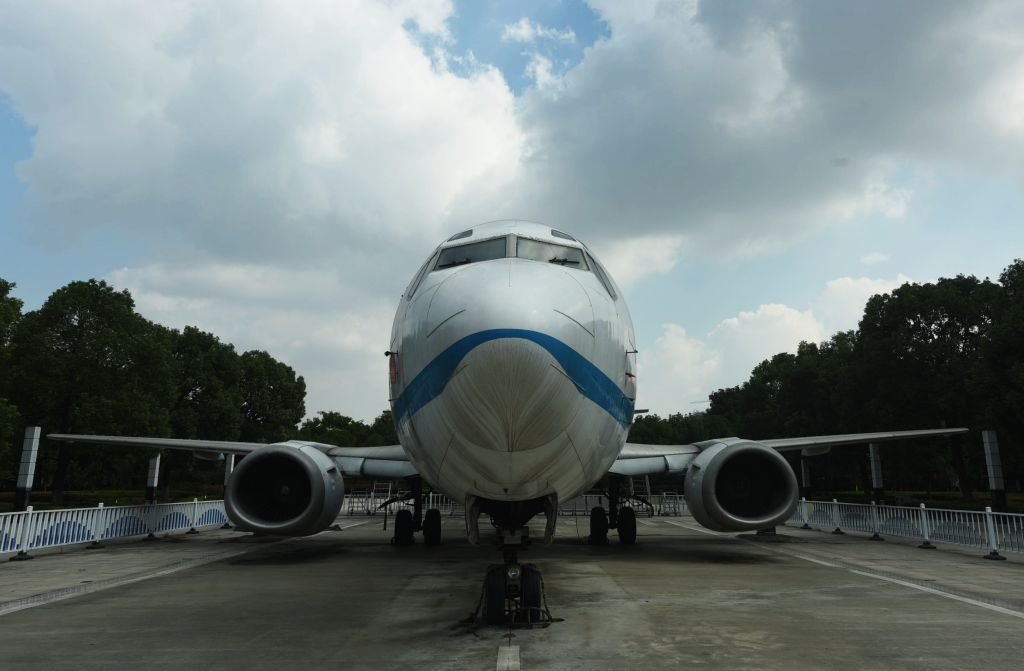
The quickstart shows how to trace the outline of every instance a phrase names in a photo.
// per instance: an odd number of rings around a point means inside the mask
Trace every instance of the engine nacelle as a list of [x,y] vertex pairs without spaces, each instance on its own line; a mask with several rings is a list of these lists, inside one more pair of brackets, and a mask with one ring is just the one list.
[[782,524],[789,519],[796,507],[799,492],[795,474],[787,462],[776,450],[752,441],[730,438],[702,450],[690,465],[685,480],[684,495],[691,514],[704,527],[718,531],[740,531],[760,529]]
[[278,443],[259,448],[245,456],[231,474],[226,485],[225,506],[229,518],[240,528],[272,535],[303,536],[318,533],[332,524],[341,508],[344,496],[343,478],[339,468],[330,457],[310,446],[293,443]]

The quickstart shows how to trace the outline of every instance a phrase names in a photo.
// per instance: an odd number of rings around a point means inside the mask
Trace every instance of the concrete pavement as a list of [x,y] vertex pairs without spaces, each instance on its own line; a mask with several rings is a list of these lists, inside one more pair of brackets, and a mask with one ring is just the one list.
[[[439,548],[391,546],[378,518],[369,523],[308,538],[264,543],[235,532],[206,533],[176,541],[137,542],[91,551],[79,550],[0,567],[0,606],[53,594],[84,579],[106,581],[108,587],[0,616],[0,656],[5,668],[105,668],[139,665],[157,669],[202,668],[495,669],[501,646],[517,645],[522,669],[654,669],[686,667],[744,669],[1016,669],[1024,655],[1024,561],[991,562],[964,551],[922,551],[909,544],[785,529],[789,542],[770,544],[705,532],[687,518],[641,519],[636,547],[585,545],[587,518],[561,518],[555,544],[534,547],[521,558],[543,568],[551,612],[561,620],[544,629],[510,631],[468,624],[487,564],[499,560],[492,548],[469,546],[461,537],[462,519],[445,519],[445,543]],[[365,519],[341,518],[343,525]]]

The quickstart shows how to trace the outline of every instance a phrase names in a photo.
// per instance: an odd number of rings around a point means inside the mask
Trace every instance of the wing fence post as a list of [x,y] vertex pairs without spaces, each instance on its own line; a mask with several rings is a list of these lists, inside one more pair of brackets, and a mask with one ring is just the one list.
[[92,542],[87,546],[87,549],[94,549],[103,547],[100,543],[101,537],[105,528],[103,523],[104,517],[104,502],[99,502],[93,516],[93,521],[91,530],[92,536]]
[[199,533],[196,527],[198,519],[198,498],[194,498],[193,501],[191,521],[191,528],[185,533],[192,535]]
[[809,523],[807,503],[806,497],[802,497],[800,506],[801,510],[801,514],[803,523],[801,527],[803,529],[811,529]]
[[919,510],[921,530],[924,541],[917,547],[921,549],[935,549],[935,547],[930,541],[930,533],[929,526],[925,504],[921,503],[919,506]]
[[999,554],[998,549],[997,537],[995,527],[992,510],[991,506],[986,506],[985,511],[985,521],[990,551],[984,558],[994,560],[1004,560],[1007,558]]
[[879,535],[879,517],[876,503],[873,499],[871,503],[873,534],[868,540],[881,541],[885,540]]
[[840,524],[839,504],[837,499],[833,498],[832,503],[832,519],[834,527],[835,527],[832,533],[838,535],[844,535],[845,532],[841,531]]
[[9,561],[21,561],[33,559],[35,558],[28,553],[28,545],[32,539],[29,536],[29,529],[31,520],[33,513],[33,506],[28,505],[21,517],[21,524],[19,529],[18,552],[15,556],[11,557]]

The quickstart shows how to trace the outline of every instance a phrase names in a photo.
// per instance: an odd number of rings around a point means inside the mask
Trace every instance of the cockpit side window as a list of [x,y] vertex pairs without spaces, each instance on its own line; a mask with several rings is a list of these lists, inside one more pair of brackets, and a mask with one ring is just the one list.
[[417,273],[410,285],[407,291],[407,298],[410,300],[415,293],[423,279],[426,275],[429,268],[432,268],[436,253],[435,253],[426,261]]
[[562,245],[519,237],[516,241],[516,256],[519,258],[550,263],[588,271],[589,267],[581,249]]
[[507,237],[504,236],[483,241],[442,249],[433,270],[440,270],[460,265],[503,258],[506,258]]
[[612,299],[615,300],[617,297],[612,282],[602,267],[588,254],[586,255],[595,274]]

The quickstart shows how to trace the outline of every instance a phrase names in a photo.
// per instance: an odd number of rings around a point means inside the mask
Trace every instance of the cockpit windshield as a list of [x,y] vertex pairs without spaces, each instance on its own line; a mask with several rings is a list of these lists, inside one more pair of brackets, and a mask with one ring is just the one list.
[[438,270],[471,263],[496,259],[505,258],[507,237],[500,237],[469,244],[445,248],[439,254],[434,270]]
[[516,238],[516,256],[519,258],[551,263],[584,270],[589,270],[587,262],[581,249],[557,244],[524,238]]

